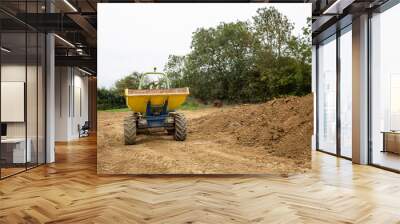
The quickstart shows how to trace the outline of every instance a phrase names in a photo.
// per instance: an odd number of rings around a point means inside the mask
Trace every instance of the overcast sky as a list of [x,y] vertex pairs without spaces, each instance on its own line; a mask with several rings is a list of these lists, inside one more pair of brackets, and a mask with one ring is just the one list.
[[170,54],[179,55],[184,55],[190,52],[191,37],[193,32],[200,27],[213,27],[222,22],[249,21],[256,13],[256,9],[272,5],[289,18],[295,25],[295,32],[300,33],[302,27],[306,26],[306,18],[311,16],[311,4],[288,4],[250,3],[196,4],[169,4],[145,3],[141,4],[119,3],[98,3],[98,34],[97,38],[98,44],[98,87],[111,87],[115,81],[134,71],[143,72],[153,71],[153,67],[162,72]]

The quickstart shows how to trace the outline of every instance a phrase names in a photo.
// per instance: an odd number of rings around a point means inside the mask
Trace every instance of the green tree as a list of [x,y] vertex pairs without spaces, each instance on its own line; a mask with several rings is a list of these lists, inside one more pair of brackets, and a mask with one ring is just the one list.
[[115,83],[113,88],[115,88],[118,93],[122,96],[123,96],[125,88],[126,89],[137,89],[139,85],[140,79],[142,75],[141,73],[136,72],[132,72],[132,73],[117,81]]
[[293,24],[289,21],[287,17],[281,13],[274,7],[265,7],[257,10],[257,15],[253,16],[254,32],[255,38],[259,41],[260,45],[258,46],[263,48],[274,53],[279,57],[286,54],[288,49],[287,45],[290,40],[292,36],[292,32],[294,28]]
[[192,41],[192,50],[187,57],[185,73],[184,76],[192,90],[193,94],[203,100],[208,100],[219,99],[231,101],[238,101],[246,94],[247,77],[252,65],[251,45],[252,41],[251,34],[247,22],[237,22],[235,23],[222,23],[215,28],[199,29],[194,33]]
[[258,9],[252,21],[246,22],[222,23],[216,27],[196,29],[192,37],[191,52],[185,56],[170,56],[165,69],[175,84],[174,86],[189,86],[192,95],[204,101],[209,101],[217,99],[233,102],[255,102],[264,101],[276,96],[289,94],[298,95],[306,94],[310,91],[311,77],[311,52],[310,33],[311,23],[303,29],[303,34],[299,36],[292,35],[294,27],[288,18],[272,7]]
[[97,107],[99,110],[103,110],[119,108],[123,108],[125,107],[125,103],[123,98],[118,92],[115,88],[108,89],[106,88],[99,88],[97,92]]
[[164,71],[167,75],[170,81],[171,87],[172,88],[181,87],[185,85],[185,81],[183,78],[184,71],[185,67],[185,56],[169,55],[167,64],[165,66]]
[[132,73],[117,81],[114,84],[111,88],[99,88],[97,94],[97,107],[99,110],[103,110],[121,108],[125,108],[126,106],[124,95],[124,90],[128,88],[129,89],[137,89],[139,85],[139,81],[141,76],[141,74],[137,72],[132,72]]

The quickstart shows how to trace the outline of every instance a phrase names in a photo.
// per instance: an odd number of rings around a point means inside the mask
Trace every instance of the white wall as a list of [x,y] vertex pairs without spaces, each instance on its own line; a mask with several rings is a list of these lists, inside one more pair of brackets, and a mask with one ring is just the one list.
[[[1,81],[16,81],[25,82],[25,78],[26,70],[25,63],[24,65],[12,64],[3,64],[1,67]],[[25,137],[25,122],[8,122],[7,125],[7,133],[8,137]],[[6,110],[8,108],[1,108],[2,110]],[[30,69],[28,66],[28,70]]]
[[69,97],[68,95],[70,82],[69,68],[65,67],[56,67],[55,70],[55,141],[68,141],[68,131],[69,127],[68,123],[69,111],[69,103],[68,105]]
[[55,111],[55,122],[56,124],[55,141],[68,141],[79,138],[78,125],[83,125],[88,119],[88,78],[81,72],[78,69],[70,67],[56,67],[56,76]]
[[[29,75],[28,78],[29,86],[36,86],[36,80],[31,80],[30,75],[34,73],[36,75],[36,67],[32,66],[28,66],[15,64],[3,64],[1,67],[1,82],[22,82],[26,83],[25,77],[27,71]],[[25,130],[26,122],[7,122],[7,133],[9,137],[25,137]],[[37,102],[36,101],[36,88],[27,88],[27,107],[35,108],[34,109],[36,113]],[[36,123],[37,115],[27,108],[28,132],[28,138],[30,133],[29,130],[36,130]],[[3,110],[7,110],[7,108],[0,108]],[[36,131],[35,134],[36,137]]]
[[[82,73],[75,69],[74,72],[74,80],[73,84],[74,88],[73,96],[71,96],[74,100],[73,104],[74,106],[72,109],[72,116],[71,125],[72,129],[71,131],[71,135],[75,137],[79,137],[78,126],[78,124],[83,125],[85,121],[88,121],[88,78],[83,76],[82,77]],[[78,76],[77,74],[78,71]]]

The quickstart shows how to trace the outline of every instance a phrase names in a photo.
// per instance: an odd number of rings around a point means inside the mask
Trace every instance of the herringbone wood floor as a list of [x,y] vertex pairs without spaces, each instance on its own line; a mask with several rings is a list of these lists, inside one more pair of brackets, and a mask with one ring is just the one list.
[[87,138],[81,141],[57,145],[57,163],[43,166],[19,175],[0,181],[0,223],[185,223],[394,223],[400,223],[400,175],[371,167],[353,165],[348,161],[320,153],[313,153],[313,169],[310,173],[288,177],[266,176],[104,176],[96,176],[96,144],[94,138]]

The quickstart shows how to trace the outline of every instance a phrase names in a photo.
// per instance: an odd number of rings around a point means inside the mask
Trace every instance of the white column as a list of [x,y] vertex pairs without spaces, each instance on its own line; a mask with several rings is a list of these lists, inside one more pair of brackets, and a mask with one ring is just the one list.
[[352,93],[353,97],[352,102],[352,159],[354,163],[361,164],[368,164],[368,15],[362,15],[354,19],[353,18],[352,29],[352,70],[353,75],[352,82]]
[[[54,142],[55,130],[55,45],[54,34],[50,33],[46,35],[46,163],[50,163],[55,162],[55,146]],[[46,1],[46,12],[54,12],[54,6],[51,1]]]
[[46,98],[47,96],[46,103],[47,106],[46,111],[46,143],[47,146],[46,151],[46,163],[51,163],[55,161],[55,147],[54,143],[55,125],[55,55],[54,50],[55,46],[54,39],[54,34],[47,34],[46,39],[46,50],[47,48],[46,55],[47,64],[46,71]]

